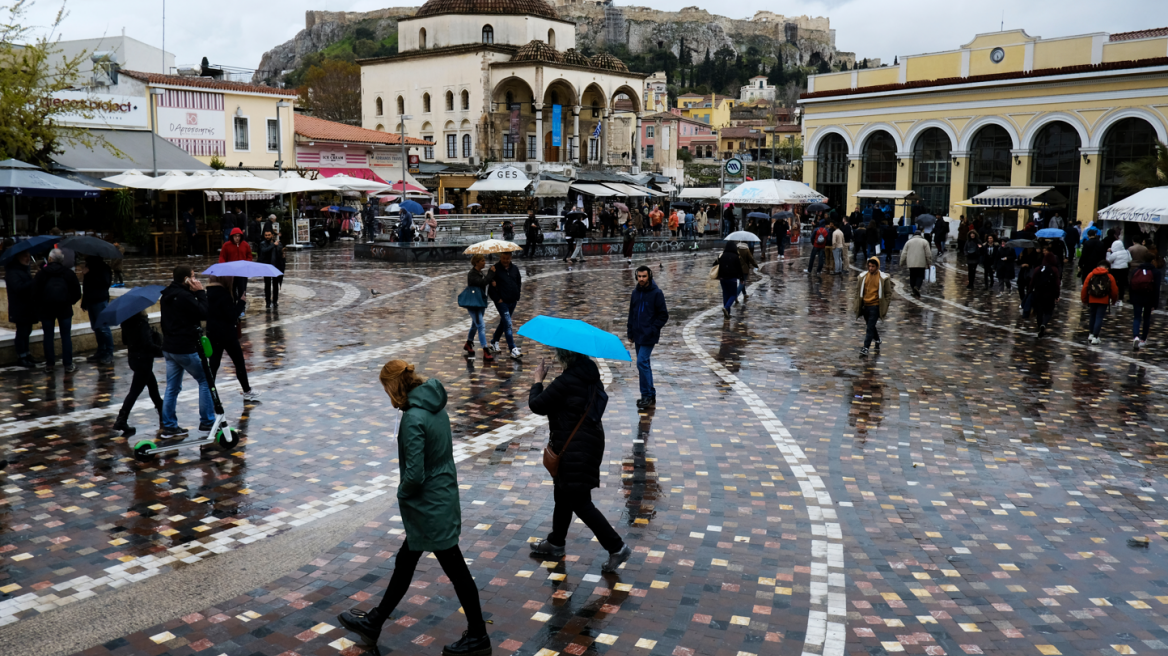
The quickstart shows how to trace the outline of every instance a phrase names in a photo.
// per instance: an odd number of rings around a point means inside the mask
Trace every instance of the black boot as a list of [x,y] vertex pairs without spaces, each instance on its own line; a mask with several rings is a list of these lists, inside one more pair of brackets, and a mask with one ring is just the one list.
[[112,427],[113,430],[122,432],[122,437],[128,437],[132,436],[136,433],[136,429],[128,425],[128,410],[122,410],[119,413],[115,422]]
[[378,609],[366,612],[354,609],[337,615],[339,621],[344,627],[360,636],[370,645],[376,645],[378,639],[387,615],[383,615]]
[[488,635],[484,632],[480,635],[472,635],[470,630],[466,630],[458,641],[445,646],[443,649],[443,656],[491,656],[492,652],[491,642]]

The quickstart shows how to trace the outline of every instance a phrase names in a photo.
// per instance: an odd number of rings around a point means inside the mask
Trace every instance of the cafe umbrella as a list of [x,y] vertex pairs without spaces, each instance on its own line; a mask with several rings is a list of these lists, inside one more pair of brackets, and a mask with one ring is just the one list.
[[[102,190],[46,173],[38,167],[15,159],[0,160],[0,193],[11,196],[12,217],[16,215],[16,196],[52,198],[61,198],[97,198]],[[15,221],[11,221],[10,227],[15,232]]]

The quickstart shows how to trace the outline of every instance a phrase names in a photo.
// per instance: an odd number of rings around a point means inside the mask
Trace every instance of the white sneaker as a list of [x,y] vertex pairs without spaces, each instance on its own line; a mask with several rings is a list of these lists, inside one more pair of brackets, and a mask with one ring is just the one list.
[[1133,344],[1132,342],[1133,350],[1138,350],[1141,346],[1141,340],[1137,337],[1138,338],[1133,338]]
[[1089,338],[1088,343],[1092,345],[1098,344],[1100,342],[1099,338],[1098,338],[1094,336],[1089,336]]
[[518,360],[522,358],[522,354],[519,348],[516,347],[512,349],[510,354],[511,358]]
[[246,392],[240,391],[242,396],[245,401],[258,401],[261,394],[253,389],[253,390]]
[[1139,346],[1142,349],[1146,348],[1147,344],[1147,340],[1140,340]]
[[501,351],[498,340],[489,344],[490,347],[493,352],[497,353],[501,352]]
[[1122,308],[1123,306],[1123,301],[1119,300],[1121,301],[1117,301],[1116,306],[1118,308]]

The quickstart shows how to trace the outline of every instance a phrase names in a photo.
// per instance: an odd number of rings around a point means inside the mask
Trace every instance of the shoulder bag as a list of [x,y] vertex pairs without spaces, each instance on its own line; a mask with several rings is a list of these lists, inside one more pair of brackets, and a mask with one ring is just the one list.
[[710,270],[708,277],[709,280],[714,280],[718,279],[719,269],[719,263],[717,260]]
[[590,408],[595,397],[595,386],[587,406],[585,408],[580,419],[562,448],[560,454],[556,454],[551,448],[550,439],[542,454],[544,467],[554,479],[557,475],[561,456],[567,449],[570,443],[581,426]]
[[476,309],[481,308],[486,308],[488,304],[481,287],[469,285],[459,294],[457,300],[459,307]]

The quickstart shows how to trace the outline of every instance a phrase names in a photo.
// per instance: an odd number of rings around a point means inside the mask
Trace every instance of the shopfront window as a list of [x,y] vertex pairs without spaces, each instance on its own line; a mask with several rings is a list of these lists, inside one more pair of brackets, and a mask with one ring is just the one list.
[[1123,178],[1119,173],[1119,166],[1126,162],[1135,162],[1155,155],[1156,132],[1150,123],[1140,118],[1128,118],[1120,121],[1109,127],[1103,141],[1102,164],[1102,174],[1100,188],[1099,209],[1104,208],[1129,196],[1132,192],[1122,189]]
[[1079,150],[1081,144],[1078,132],[1071,126],[1059,120],[1044,126],[1036,136],[1033,146],[1031,184],[1035,186],[1052,186],[1068,200],[1064,215],[1072,221],[1076,220],[1077,198],[1081,157]]
[[951,142],[947,134],[939,128],[930,128],[918,137],[913,150],[913,189],[928,212],[940,215],[948,214],[951,173]]
[[883,131],[878,131],[867,138],[863,149],[861,189],[883,189],[890,190],[895,189],[897,164],[896,155],[896,144],[891,135]]
[[978,131],[971,143],[968,162],[969,170],[967,198],[971,198],[985,191],[991,186],[1009,186],[1011,182],[1012,157],[1010,152],[1012,147],[1011,137],[1004,128],[996,125],[987,125]]

